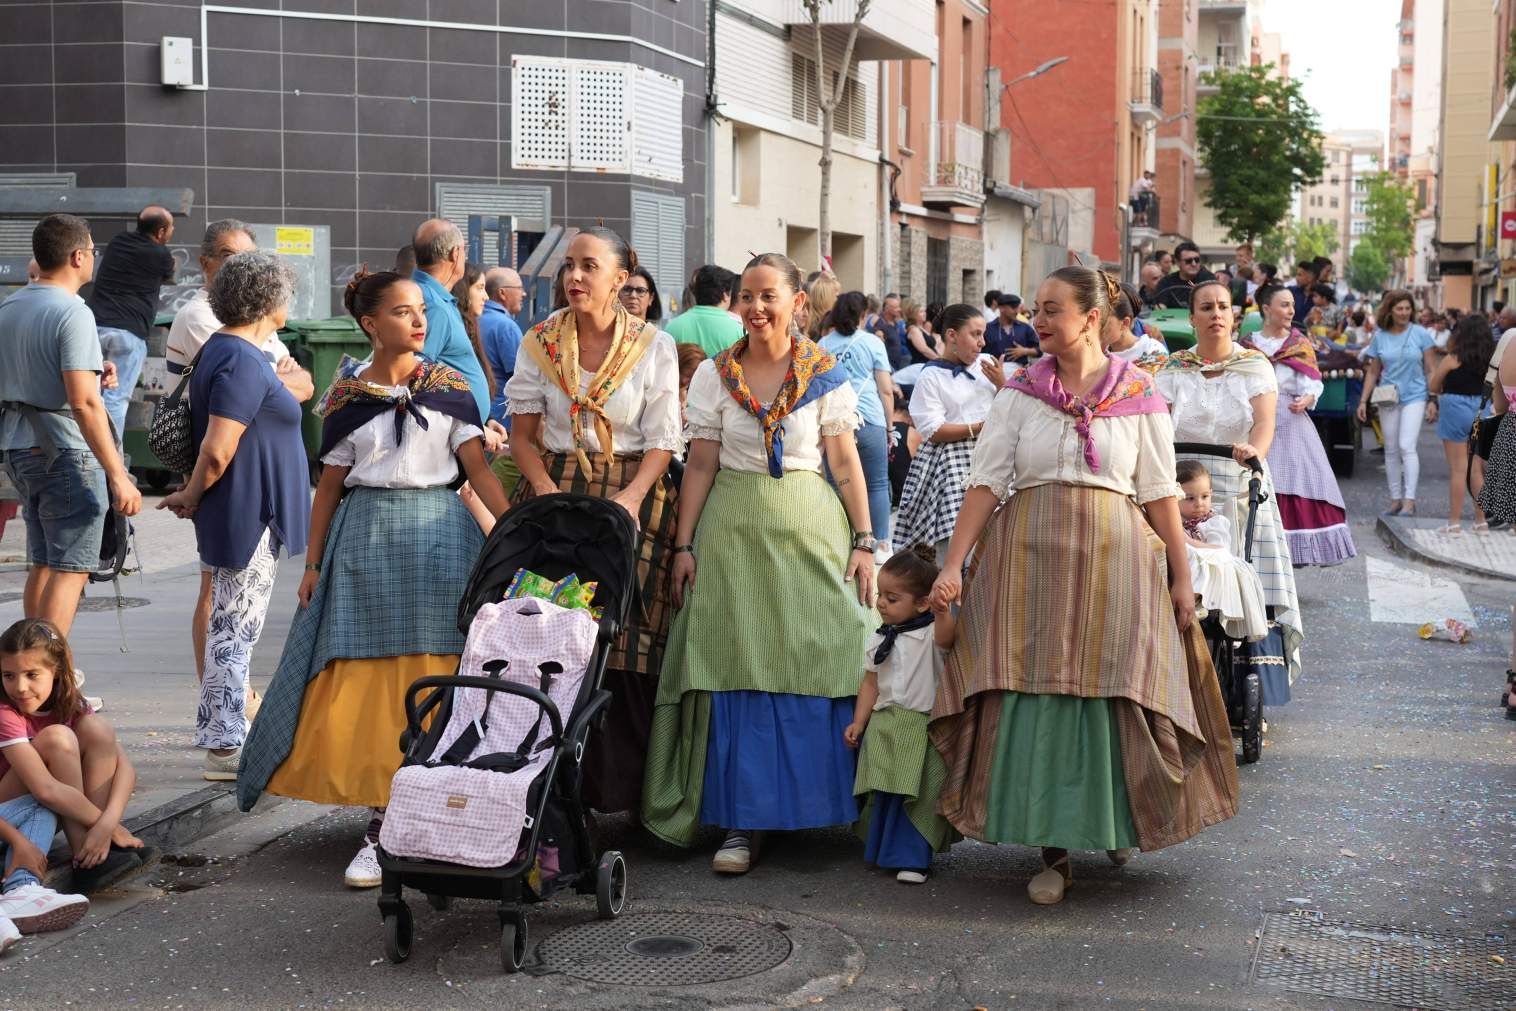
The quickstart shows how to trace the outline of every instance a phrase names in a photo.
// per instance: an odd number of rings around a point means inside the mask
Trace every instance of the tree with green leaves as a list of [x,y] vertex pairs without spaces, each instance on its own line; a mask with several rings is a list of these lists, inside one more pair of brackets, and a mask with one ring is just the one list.
[[1348,283],[1354,290],[1365,293],[1372,293],[1380,291],[1390,276],[1390,261],[1383,251],[1370,239],[1364,238],[1355,245],[1347,265],[1346,276]]
[[1273,64],[1207,73],[1204,81],[1217,85],[1218,91],[1198,102],[1196,118],[1199,156],[1210,176],[1209,203],[1231,242],[1251,241],[1275,228],[1288,214],[1295,189],[1318,182],[1325,168],[1319,117],[1305,97],[1301,80],[1273,77]]
[[1338,230],[1333,223],[1324,221],[1314,224],[1303,223],[1287,219],[1263,235],[1256,245],[1256,259],[1262,262],[1268,262],[1283,266],[1298,260],[1310,259],[1320,256],[1330,256],[1340,248]]
[[1415,192],[1410,185],[1388,172],[1378,172],[1367,177],[1367,189],[1365,213],[1368,220],[1368,229],[1364,237],[1391,260],[1411,254],[1414,243],[1414,227],[1412,213]]

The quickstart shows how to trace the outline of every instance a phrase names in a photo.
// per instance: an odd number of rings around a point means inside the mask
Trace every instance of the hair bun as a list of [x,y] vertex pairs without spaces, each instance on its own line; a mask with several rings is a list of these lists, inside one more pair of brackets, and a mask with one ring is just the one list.
[[344,288],[343,299],[344,308],[351,314],[353,313],[355,300],[358,296],[362,282],[372,275],[365,261],[358,269]]
[[1115,277],[1103,269],[1098,269],[1099,276],[1104,285],[1108,301],[1113,308],[1122,295],[1119,282]]
[[912,546],[907,550],[916,557],[935,566],[937,562],[937,556],[935,547],[930,544],[922,542]]

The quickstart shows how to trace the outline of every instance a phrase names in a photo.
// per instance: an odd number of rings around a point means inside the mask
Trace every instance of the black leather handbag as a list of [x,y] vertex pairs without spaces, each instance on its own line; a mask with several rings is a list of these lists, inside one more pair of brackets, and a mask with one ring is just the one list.
[[189,382],[203,351],[203,347],[185,369],[179,382],[171,393],[161,399],[154,409],[148,432],[148,446],[166,470],[179,474],[188,474],[193,471],[198,453],[193,441],[189,403],[186,395]]

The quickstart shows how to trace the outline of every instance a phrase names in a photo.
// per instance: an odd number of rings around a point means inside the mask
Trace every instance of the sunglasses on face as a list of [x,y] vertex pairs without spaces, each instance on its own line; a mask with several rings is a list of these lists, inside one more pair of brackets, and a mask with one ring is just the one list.
[[639,286],[628,286],[621,289],[621,294],[623,297],[630,296],[640,298],[650,295],[650,288]]
[[1179,261],[1183,264],[1197,264],[1201,262],[1200,257],[1184,257]]

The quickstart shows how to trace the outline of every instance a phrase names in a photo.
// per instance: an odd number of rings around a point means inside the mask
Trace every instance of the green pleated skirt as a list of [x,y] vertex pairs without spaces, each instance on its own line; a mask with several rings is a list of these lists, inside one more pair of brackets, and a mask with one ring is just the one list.
[[860,748],[854,790],[862,806],[853,831],[866,842],[874,812],[873,795],[875,791],[900,795],[905,798],[904,809],[909,820],[936,852],[944,852],[961,837],[936,810],[946,772],[945,764],[927,736],[929,714],[891,705],[873,712],[866,727]]
[[1136,848],[1138,844],[1125,782],[1118,731],[1110,700],[1060,695],[1037,695],[1005,691],[989,778],[984,841],[1081,850]]

